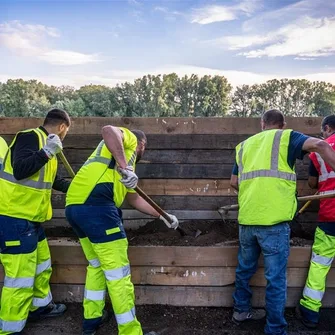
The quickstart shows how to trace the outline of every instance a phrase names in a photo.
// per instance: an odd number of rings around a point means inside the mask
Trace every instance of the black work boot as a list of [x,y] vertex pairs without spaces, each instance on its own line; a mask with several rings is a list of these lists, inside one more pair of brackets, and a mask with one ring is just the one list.
[[313,322],[304,317],[300,309],[300,305],[298,305],[295,310],[295,314],[297,319],[301,321],[301,322],[306,328],[311,329],[316,329],[318,327],[318,323]]
[[28,320],[28,321],[32,321],[32,322],[47,318],[54,317],[62,316],[67,309],[66,305],[62,304],[56,304],[52,302],[44,308],[40,308],[35,311],[29,313]]
[[109,321],[110,317],[108,311],[104,310],[103,313],[99,326],[96,329],[92,330],[84,330],[82,333],[82,335],[95,335],[98,329],[104,325]]
[[236,311],[233,314],[232,321],[236,324],[238,325],[242,323],[243,322],[251,320],[258,320],[262,319],[266,317],[266,311],[263,309],[257,309],[247,312],[242,312],[240,313]]

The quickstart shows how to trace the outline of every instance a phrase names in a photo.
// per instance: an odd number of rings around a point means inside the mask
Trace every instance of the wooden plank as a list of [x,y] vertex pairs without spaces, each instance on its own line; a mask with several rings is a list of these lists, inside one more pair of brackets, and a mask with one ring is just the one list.
[[[213,117],[199,118],[177,118],[173,117],[163,118],[125,118],[127,117],[116,118],[88,117],[90,118],[72,118],[72,126],[70,130],[71,134],[101,134],[101,128],[106,125],[122,126],[131,129],[140,129],[149,134],[243,134],[254,134],[260,131],[260,118],[217,118]],[[0,134],[13,134],[20,130],[40,126],[43,122],[43,118],[0,118]],[[289,128],[306,133],[318,134],[322,118],[297,118],[287,117],[286,121]]]
[[[226,179],[155,179],[139,179],[139,185],[149,196],[159,195],[182,196],[208,196],[233,197],[237,196],[237,191],[231,188],[230,184],[230,180]],[[316,192],[309,188],[307,181],[303,180],[298,180],[297,185],[297,191],[300,196],[313,194]],[[65,194],[55,191],[54,190],[54,195],[63,195]],[[62,201],[59,198],[58,201]]]
[[[199,211],[187,210],[169,210],[169,213],[177,216],[181,220],[221,220],[220,214],[216,211],[204,210]],[[127,220],[136,219],[152,219],[153,217],[135,210],[130,209],[122,210],[123,214],[123,219]],[[59,218],[61,219],[65,217],[64,209],[55,209],[53,212],[53,218]]]
[[[234,291],[234,287],[201,287],[150,286],[135,286],[136,302],[137,305],[152,305],[157,304],[177,306],[185,306],[222,307],[233,307],[232,295]],[[51,288],[53,295],[55,301],[64,302],[82,302],[84,293],[84,285],[52,284]],[[296,307],[301,297],[302,292],[302,288],[288,288],[286,307]],[[265,289],[255,287],[253,290],[252,307],[265,307]],[[331,308],[335,307],[335,288],[329,288],[326,292],[323,301],[323,307],[327,308]]]
[[[166,196],[151,196],[152,199],[163,208],[167,209],[182,210],[216,210],[220,207],[223,206],[237,203],[237,197],[213,197],[205,196],[207,197],[197,196]],[[63,209],[65,206],[65,195],[56,194],[58,195],[52,195],[52,204],[54,209]],[[131,209],[134,208],[125,201],[122,207],[124,209]]]
[[[161,266],[202,267],[235,267],[237,264],[237,258],[238,246],[232,246],[188,247],[170,246],[132,246],[128,248],[129,258],[132,266]],[[69,241],[65,238],[61,239],[55,239],[49,240],[53,263],[67,265],[86,265],[87,261],[84,257],[79,243],[75,241]],[[289,268],[308,268],[310,263],[311,247],[291,247],[288,265]],[[261,257],[259,264],[262,267],[263,261]],[[331,267],[335,267],[334,262]]]
[[[138,164],[136,168],[136,172],[139,178],[166,179],[178,179],[176,178],[185,179],[229,179],[231,175],[233,166],[229,164],[161,164]],[[308,167],[300,162],[297,166],[297,178],[306,180],[308,177]],[[68,173],[62,165],[60,165],[58,170],[60,175],[64,177],[69,177]],[[76,173],[82,165],[80,164],[73,164],[72,167]]]
[[[150,163],[153,164],[229,164],[233,165],[235,162],[235,150],[200,150],[191,148],[193,149],[168,149],[160,150],[150,149],[146,150],[141,160],[138,164]],[[70,164],[83,164],[94,151],[91,149],[65,149],[64,153]],[[310,162],[308,155],[305,155],[302,164],[306,165]],[[297,164],[301,164],[298,160]]]
[[[227,134],[217,134],[213,135],[209,134],[179,134],[171,135],[149,134],[147,136],[148,141],[147,150],[171,150],[190,149],[223,150],[229,149],[231,150],[235,149],[236,145],[250,136],[251,135],[241,135],[235,134],[234,136]],[[86,155],[92,153],[102,139],[101,135],[85,135],[81,134],[73,135],[70,131],[63,142],[63,147],[67,150],[78,149],[86,151]],[[6,140],[8,144],[10,144],[15,135],[0,135]]]
[[[136,286],[135,290],[136,294],[136,303],[139,305],[159,304],[177,306],[229,307],[233,306],[232,296],[235,289],[233,286],[229,287],[197,287],[149,286]],[[296,307],[301,297],[302,292],[302,288],[288,288],[287,293],[287,298],[286,307]],[[258,307],[265,307],[265,288],[254,287],[253,289],[252,306],[257,308]],[[327,307],[330,308],[335,306],[335,288],[331,288],[326,291],[323,301],[323,307]]]
[[[235,150],[202,150],[192,149],[184,150],[186,149],[178,150],[169,149],[163,150],[155,150],[147,149],[139,164],[146,163],[151,163],[178,164],[182,163],[187,164],[233,164],[235,160]],[[65,149],[64,153],[68,160],[72,164],[83,164],[92,153],[93,149],[84,149],[80,150],[76,149]]]
[[[132,282],[138,285],[178,286],[223,286],[234,285],[236,267],[180,267],[132,266],[131,270]],[[86,274],[86,265],[60,265],[54,264],[52,275],[50,282],[54,284],[85,284]],[[304,287],[308,272],[308,268],[289,268],[287,272],[287,287]],[[260,268],[250,281],[250,285],[260,287],[265,287],[267,283],[264,274],[264,269]],[[335,288],[335,268],[332,268],[327,277],[326,288]],[[0,266],[0,282],[3,282],[4,277],[3,268]]]

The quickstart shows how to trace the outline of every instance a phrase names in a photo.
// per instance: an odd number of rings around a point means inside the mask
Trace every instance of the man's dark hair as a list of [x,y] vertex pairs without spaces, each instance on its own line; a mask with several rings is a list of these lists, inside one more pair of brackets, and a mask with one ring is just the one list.
[[276,126],[283,127],[285,122],[283,113],[276,109],[272,109],[267,111],[262,115],[262,120],[266,126]]
[[131,131],[136,137],[138,141],[138,142],[142,141],[146,141],[144,142],[147,143],[147,138],[144,132],[140,130],[131,130]]
[[326,116],[323,120],[321,126],[323,131],[324,129],[325,131],[325,126],[327,126],[327,124],[330,128],[335,130],[335,115],[328,115],[330,116]]
[[68,128],[71,124],[71,121],[69,116],[66,111],[59,109],[55,108],[50,110],[49,111],[44,121],[43,127],[44,126],[55,126],[60,125],[64,123]]

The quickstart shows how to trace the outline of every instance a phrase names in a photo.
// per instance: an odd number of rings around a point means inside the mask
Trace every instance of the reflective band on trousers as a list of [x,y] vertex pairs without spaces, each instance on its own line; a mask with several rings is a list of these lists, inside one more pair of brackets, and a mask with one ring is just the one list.
[[[1,178],[12,183],[30,187],[37,189],[51,189],[52,187],[52,183],[46,182],[45,182],[42,180],[36,181],[28,179],[26,180],[19,180],[21,181],[16,180],[14,176],[4,171],[1,171],[0,174],[0,178]],[[39,172],[42,173],[42,171]]]
[[319,301],[321,301],[324,295],[324,292],[322,291],[315,290],[310,288],[306,286],[305,287],[303,293],[303,295],[309,298]]
[[115,314],[116,320],[119,325],[125,324],[131,322],[135,319],[136,314],[135,309],[135,307],[130,310],[130,311],[120,314]]
[[91,259],[93,260],[89,260],[89,264],[93,267],[97,268],[98,267],[101,265],[99,260],[97,259]]
[[6,276],[5,275],[4,282],[4,287],[11,288],[30,288],[34,286],[34,277],[18,278],[13,278]]
[[49,292],[47,297],[43,298],[33,298],[33,306],[36,307],[44,307],[48,305],[52,300],[52,296],[51,292]]
[[51,259],[50,259],[46,260],[46,261],[42,263],[37,265],[36,275],[38,275],[43,272],[49,269],[50,267],[51,269]]
[[330,258],[323,256],[317,255],[317,254],[313,252],[312,255],[311,261],[312,261],[319,264],[326,266],[330,266],[331,265],[334,258],[335,257]]
[[104,290],[97,290],[99,291],[89,290],[85,289],[84,296],[85,299],[96,301],[103,301],[105,297],[106,291]]
[[104,271],[106,279],[109,281],[121,279],[130,275],[130,266],[129,264],[125,266],[117,269],[109,270]]
[[243,174],[243,164],[242,160],[243,156],[243,150],[244,142],[242,142],[241,147],[239,153],[239,162],[238,166],[239,170],[239,182],[252,179],[260,177],[270,177],[282,179],[292,181],[296,181],[296,177],[295,173],[283,172],[278,170],[279,164],[279,157],[280,143],[283,132],[282,130],[278,130],[275,134],[272,146],[271,159],[271,166],[269,170],[264,169],[260,170],[251,171]]
[[0,329],[5,332],[20,332],[24,327],[26,323],[26,320],[14,321],[7,321],[0,319]]

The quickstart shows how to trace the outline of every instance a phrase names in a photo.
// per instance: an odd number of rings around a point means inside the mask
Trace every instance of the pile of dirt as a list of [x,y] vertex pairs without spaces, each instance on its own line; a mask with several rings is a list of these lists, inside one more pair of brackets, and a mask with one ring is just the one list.
[[[186,233],[186,236],[181,236],[180,231],[170,229],[160,220],[153,220],[138,229],[127,229],[127,233],[129,244],[133,246],[142,245],[179,246],[211,246],[238,245],[238,226],[237,222],[233,220],[219,221],[206,221],[202,220],[192,221],[181,221],[180,226]],[[78,239],[71,227],[58,227],[56,228],[47,229],[47,235],[49,238],[66,237],[69,239]],[[291,246],[303,246],[312,244],[312,240],[307,240],[300,237],[295,237],[291,239]],[[307,227],[311,230],[313,227]],[[310,236],[313,237],[312,233]]]
[[154,220],[135,230],[128,230],[127,233],[130,245],[167,245],[186,246],[190,245],[195,246],[205,246],[226,244],[226,242],[237,241],[238,236],[237,229],[231,224],[225,224],[221,221],[183,221],[180,226],[186,234],[185,236],[181,236],[180,231],[169,229],[161,220]]

